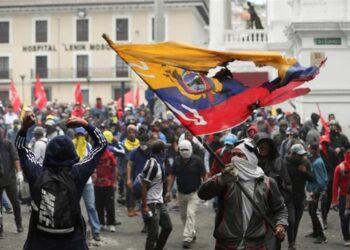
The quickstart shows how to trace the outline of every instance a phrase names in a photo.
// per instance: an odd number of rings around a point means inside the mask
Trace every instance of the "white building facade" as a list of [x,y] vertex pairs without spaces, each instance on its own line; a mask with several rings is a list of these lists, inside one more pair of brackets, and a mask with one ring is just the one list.
[[[125,91],[133,90],[140,86],[141,92],[147,87],[141,81],[117,55],[108,46],[102,37],[103,32],[108,34],[113,41],[124,43],[154,43],[154,1],[144,0],[106,0],[102,1],[82,0],[73,1],[63,0],[1,0],[0,5],[0,100],[6,102],[9,98],[9,87],[11,79],[15,82],[18,93],[21,98],[27,105],[33,101],[33,87],[38,73],[44,86],[49,100],[65,103],[74,103],[74,88],[77,82],[81,82],[84,98],[84,102],[93,105],[96,97],[101,97],[105,103],[114,100],[121,96],[121,84],[125,85]],[[164,6],[165,28],[165,40],[172,40],[204,46],[208,43],[207,31],[204,27],[208,25],[209,16],[209,8],[206,0],[175,0],[165,2]]]
[[[280,51],[297,58],[300,63],[304,66],[314,65],[327,58],[325,66],[321,68],[320,76],[305,85],[311,88],[311,92],[307,95],[293,100],[296,105],[298,113],[302,115],[302,120],[307,120],[312,112],[318,113],[317,103],[325,117],[330,113],[334,113],[342,126],[345,133],[350,135],[350,117],[348,113],[350,109],[350,81],[346,75],[348,66],[350,62],[350,0],[266,0],[266,26],[261,30],[248,30],[243,27],[232,27],[232,22],[227,18],[235,7],[234,4],[238,1],[210,0],[210,36],[209,48],[224,50],[261,50]],[[250,72],[257,71],[253,65],[242,63],[236,65],[236,70]],[[265,69],[270,80],[277,76],[275,71],[271,69]],[[282,107],[286,110],[294,111],[291,105],[283,103]],[[247,37],[257,37],[260,39],[247,39]]]

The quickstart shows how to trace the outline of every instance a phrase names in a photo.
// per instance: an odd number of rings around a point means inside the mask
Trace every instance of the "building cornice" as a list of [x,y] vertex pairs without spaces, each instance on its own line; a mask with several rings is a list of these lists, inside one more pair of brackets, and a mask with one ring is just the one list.
[[287,26],[287,31],[292,33],[299,32],[324,32],[335,31],[346,32],[350,32],[350,22],[338,21],[328,22],[330,21],[326,21],[324,22],[291,22],[289,26]]

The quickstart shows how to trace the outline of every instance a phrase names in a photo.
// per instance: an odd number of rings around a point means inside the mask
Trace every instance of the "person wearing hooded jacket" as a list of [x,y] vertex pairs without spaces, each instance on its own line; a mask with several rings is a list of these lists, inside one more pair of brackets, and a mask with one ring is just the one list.
[[181,219],[184,225],[183,238],[184,236],[183,244],[183,248],[188,249],[196,238],[195,220],[197,208],[199,201],[197,194],[197,191],[202,181],[207,179],[207,173],[203,162],[201,158],[192,152],[192,145],[190,141],[186,140],[182,140],[178,146],[180,155],[176,157],[168,175],[168,183],[167,187],[166,200],[170,201],[172,194],[172,190],[175,179],[176,179],[178,191],[178,200],[180,209]]
[[237,249],[266,250],[264,244],[266,236],[266,222],[263,218],[254,208],[248,199],[237,186],[238,181],[254,199],[256,203],[265,214],[268,210],[272,211],[274,227],[274,234],[280,239],[284,239],[285,228],[288,224],[287,219],[288,214],[282,197],[278,189],[276,181],[272,178],[265,176],[263,170],[257,165],[258,160],[255,154],[255,149],[251,140],[246,139],[241,141],[233,150],[233,155],[231,163],[226,166],[222,174],[216,175],[205,182],[199,188],[198,195],[201,199],[208,200],[218,195],[219,201],[218,211],[216,215],[214,236],[216,239],[216,250]]
[[[291,181],[288,172],[283,164],[283,162],[273,141],[268,134],[263,132],[259,132],[254,138],[256,144],[259,152],[258,157],[258,166],[261,167],[265,174],[275,180],[278,186],[279,190],[283,197],[286,206],[288,211],[288,227],[294,227],[294,217],[291,212],[292,212],[291,196],[292,190]],[[277,240],[273,235],[271,230],[269,230],[269,236],[267,240],[265,245],[267,249],[274,249],[276,250],[281,249],[281,241]],[[292,238],[288,233],[288,240],[289,246],[293,244]]]
[[[76,187],[76,201],[80,211],[79,203],[85,184],[93,172],[99,159],[106,148],[107,144],[101,132],[86,121],[82,119],[74,117],[69,118],[66,123],[66,127],[84,127],[95,143],[93,149],[83,161],[79,161],[79,157],[70,138],[66,136],[58,136],[52,139],[48,144],[44,160],[42,165],[33,160],[33,154],[26,146],[26,134],[28,129],[35,124],[35,118],[33,113],[30,113],[23,118],[22,127],[17,136],[15,143],[20,159],[24,174],[28,181],[30,188],[31,196],[36,195],[34,187],[36,181],[42,174],[45,170],[52,171],[57,171],[67,167]],[[31,215],[29,225],[28,235],[23,249],[28,250],[38,250],[45,249],[58,250],[62,249],[71,250],[84,250],[88,249],[86,238],[86,230],[84,220],[80,212],[79,219],[72,233],[59,235],[43,232],[37,228],[37,212],[33,209]]]

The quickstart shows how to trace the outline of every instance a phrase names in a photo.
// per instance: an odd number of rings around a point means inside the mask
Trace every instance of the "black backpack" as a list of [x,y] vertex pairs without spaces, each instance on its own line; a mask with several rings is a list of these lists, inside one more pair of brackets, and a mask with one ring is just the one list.
[[69,172],[71,170],[65,167],[58,172],[53,172],[48,169],[44,169],[43,173],[38,178],[34,185],[34,192],[32,204],[33,211],[37,216],[35,221],[38,229],[45,232],[55,234],[65,234],[73,232],[79,224],[80,218],[80,209],[77,197],[77,192],[75,184]]

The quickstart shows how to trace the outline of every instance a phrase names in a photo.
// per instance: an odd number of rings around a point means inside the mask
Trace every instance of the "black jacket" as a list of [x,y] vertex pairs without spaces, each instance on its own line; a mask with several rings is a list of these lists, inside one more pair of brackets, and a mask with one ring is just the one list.
[[[28,181],[30,188],[32,198],[33,196],[35,181],[43,174],[43,169],[48,168],[53,171],[58,168],[67,167],[71,168],[70,173],[76,186],[77,194],[76,201],[78,205],[84,188],[86,183],[96,167],[98,161],[107,146],[107,143],[101,131],[89,125],[85,128],[94,142],[94,147],[84,159],[80,162],[71,139],[64,136],[57,136],[51,140],[47,147],[43,165],[35,161],[33,153],[26,147],[26,131],[20,130],[16,139],[15,144],[19,154],[21,164],[24,174]],[[28,250],[42,250],[44,249],[59,250],[63,249],[68,250],[87,250],[86,235],[83,218],[80,214],[80,219],[81,223],[72,233],[63,235],[51,234],[40,231],[36,226],[37,214],[32,210],[29,226],[28,235],[23,249]]]
[[[251,247],[258,246],[264,243],[267,230],[267,226],[262,216],[255,210],[254,210],[246,231],[244,235],[243,228],[242,209],[242,192],[237,186],[235,182],[222,186],[218,183],[218,174],[201,185],[198,192],[198,196],[204,200],[208,200],[218,196],[218,212],[216,216],[214,236],[218,242],[228,244],[237,247],[242,240],[244,241],[247,247]],[[260,208],[266,213],[272,214],[273,221],[275,226],[279,224],[284,225],[288,225],[287,219],[288,217],[287,211],[282,197],[279,191],[276,183],[273,179],[266,176],[256,179],[254,194],[253,198]]]
[[306,166],[307,170],[306,172],[303,172],[298,169],[298,166],[303,162],[299,161],[296,161],[292,158],[288,156],[284,161],[284,165],[286,168],[289,174],[291,180],[292,188],[292,196],[294,200],[304,200],[305,198],[305,187],[306,181],[313,181],[314,176],[310,170],[310,163],[308,162],[304,162],[303,164]]
[[283,162],[274,143],[272,139],[270,139],[269,135],[265,133],[258,133],[254,138],[257,145],[263,141],[267,141],[270,146],[270,150],[268,155],[264,157],[258,154],[258,164],[263,170],[266,175],[272,178],[274,178],[278,185],[278,187],[286,203],[290,200],[292,191],[292,187],[290,178],[287,170],[283,164]]

